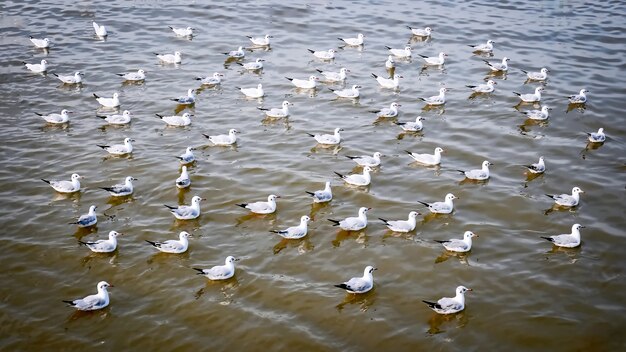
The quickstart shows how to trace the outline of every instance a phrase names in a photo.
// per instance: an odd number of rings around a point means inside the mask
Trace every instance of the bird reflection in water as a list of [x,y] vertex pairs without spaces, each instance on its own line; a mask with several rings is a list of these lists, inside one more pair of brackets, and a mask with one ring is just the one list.
[[343,301],[337,305],[336,304],[336,309],[340,312],[348,305],[358,305],[361,312],[366,312],[375,302],[376,296],[375,288],[370,291],[366,293],[362,294],[347,293]]
[[463,328],[468,324],[469,320],[468,314],[466,313],[467,309],[458,313],[445,315],[441,314],[433,313],[428,321],[429,326],[428,333],[433,335],[445,332],[447,330],[442,330],[443,325],[456,325],[457,328]]

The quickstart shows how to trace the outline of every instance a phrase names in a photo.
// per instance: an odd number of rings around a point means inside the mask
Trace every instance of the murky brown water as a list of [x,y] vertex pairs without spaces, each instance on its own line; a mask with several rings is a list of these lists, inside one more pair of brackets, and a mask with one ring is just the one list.
[[[441,351],[486,350],[606,351],[624,348],[624,243],[624,126],[624,3],[592,4],[581,2],[514,2],[494,7],[488,2],[239,2],[232,4],[136,1],[22,1],[4,1],[0,17],[0,56],[1,220],[0,350],[146,350]],[[325,219],[354,216],[359,206],[371,206],[370,218],[405,218],[409,210],[424,210],[416,200],[437,201],[450,191],[460,197],[454,216],[422,217],[415,233],[397,236],[374,219],[365,231],[353,234],[338,231]],[[419,59],[397,65],[403,78],[399,92],[380,89],[370,74],[384,75],[385,45],[400,47],[410,41],[416,54],[449,53],[445,70],[423,70]],[[294,90],[284,76],[306,78],[317,68],[337,70],[344,65],[352,71],[346,83],[363,85],[361,102],[337,101],[323,85],[314,95]],[[529,125],[515,108],[518,101],[511,91],[531,92],[538,83],[526,83],[522,70],[544,67],[551,69],[543,100],[555,108],[548,123]],[[222,88],[200,90],[191,127],[167,128],[154,114],[172,114],[177,106],[169,100],[199,86],[193,78],[218,71],[226,75]],[[496,93],[472,99],[464,85],[480,83],[490,72],[467,45],[496,40],[495,59],[511,58],[509,75],[496,77]],[[368,190],[345,187],[332,173],[357,171],[345,156],[376,151],[386,155]],[[273,34],[272,49],[247,52],[247,59],[264,58],[266,69],[258,75],[246,72],[219,54],[249,43],[245,35]],[[107,127],[95,115],[98,106],[91,93],[107,96],[118,90],[124,107],[136,116],[129,127]],[[60,301],[93,293],[99,279],[112,283],[110,308],[94,313],[75,313]],[[420,300],[452,295],[459,283],[472,288],[465,312],[449,317],[436,316]],[[426,116],[424,133],[403,136],[391,120],[377,121],[372,111],[394,101],[401,103],[400,121]],[[19,61],[35,62],[46,57],[55,73],[86,72],[82,88],[60,86],[54,77],[27,73]],[[367,264],[377,266],[374,291],[355,298],[332,286],[360,273]],[[234,280],[211,283],[190,268],[220,264],[228,254],[241,258]],[[338,47],[337,36],[355,36],[359,32],[366,34],[366,46],[341,50],[331,65],[313,59],[306,49]],[[192,190],[179,192],[173,185],[180,168],[174,158],[189,145],[199,147],[197,164],[191,168]],[[586,225],[581,248],[558,251],[538,236],[567,232],[574,222]],[[143,241],[173,238],[183,229],[195,234],[185,255],[161,255]],[[434,240],[460,236],[467,229],[480,234],[470,255],[449,257]],[[188,203],[195,194],[207,198],[199,221],[176,222],[162,204]],[[102,238],[111,230],[124,232],[115,255],[93,255],[76,240]],[[58,195],[39,178],[66,179],[74,171],[85,176],[83,193],[68,197]],[[271,192],[282,196],[275,216],[250,216],[235,203],[265,199]],[[575,185],[586,191],[578,209],[550,211],[552,202],[542,194],[567,192]],[[309,237],[285,242],[267,230],[295,225],[302,214],[313,216]],[[133,198],[118,202],[97,188],[119,182],[129,174],[139,179]],[[404,150],[430,152],[438,145],[447,149],[440,169],[412,164]],[[120,142],[126,135],[137,140],[132,158],[108,158],[95,144]],[[317,148],[305,132],[329,132],[335,127],[344,127],[342,148]],[[210,148],[201,133],[226,133],[230,127],[242,131],[237,148]],[[485,158],[495,164],[489,183],[464,182],[455,169],[477,168]],[[46,126],[33,112],[59,112],[63,107],[76,111],[69,127]],[[99,224],[92,233],[67,225],[92,204],[98,205]],[[257,106],[278,107],[286,97],[294,104],[290,120],[266,121]],[[452,88],[445,109],[425,109],[417,97],[434,95],[442,83]],[[332,178],[336,198],[329,205],[315,206],[303,191],[319,189]],[[565,97],[585,87],[591,91],[586,110],[569,110]],[[115,73],[141,68],[149,71],[145,84],[123,85]],[[535,161],[544,154],[549,169],[545,175],[529,180],[520,165]],[[250,87],[262,82],[268,96],[261,102],[244,99],[235,87]],[[151,52],[168,52],[183,51],[182,66],[159,65]],[[605,128],[610,139],[598,148],[588,148],[583,132]],[[196,27],[198,35],[191,41],[174,37],[167,25]],[[417,41],[404,26],[433,26],[432,40]],[[28,42],[28,35],[50,37],[54,45],[47,55]],[[92,37],[91,20],[109,26],[110,38],[103,42]]]

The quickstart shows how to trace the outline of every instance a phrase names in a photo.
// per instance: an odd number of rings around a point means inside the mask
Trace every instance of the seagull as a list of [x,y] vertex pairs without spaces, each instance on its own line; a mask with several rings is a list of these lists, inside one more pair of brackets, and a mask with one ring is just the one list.
[[454,195],[452,193],[448,193],[445,198],[444,202],[427,203],[419,201],[418,202],[428,207],[432,213],[447,214],[451,213],[454,209],[453,200],[458,198]]
[[132,153],[133,149],[131,142],[133,142],[136,140],[129,138],[125,138],[123,144],[110,145],[96,145],[99,147],[107,151],[109,154],[114,155],[124,155]]
[[176,254],[180,254],[186,252],[189,244],[188,239],[192,235],[185,231],[181,231],[179,235],[179,240],[167,240],[162,242],[156,241],[150,241],[146,240],[146,242],[150,244],[160,251],[164,253]]
[[257,37],[247,36],[252,43],[256,46],[269,46],[270,44],[270,39],[274,37],[272,36],[267,34],[263,37]]
[[586,93],[590,92],[586,89],[581,89],[578,95],[571,95],[568,97],[570,105],[571,104],[582,104],[586,103],[587,99]]
[[485,43],[476,45],[469,45],[467,46],[472,47],[474,52],[491,53],[493,50],[493,44],[495,44],[494,40],[489,40]]
[[67,181],[63,180],[59,181],[42,179],[41,180],[48,184],[56,191],[60,193],[72,193],[80,191],[81,186],[79,180],[79,179],[84,178],[78,174],[75,173],[71,175],[71,181]]
[[586,132],[589,141],[593,143],[601,143],[605,142],[606,138],[606,136],[603,128],[599,128],[597,132]]
[[345,89],[341,90],[337,90],[330,88],[328,89],[330,90],[336,95],[341,98],[350,98],[354,99],[359,98],[360,94],[359,89],[362,88],[360,85],[353,85],[352,88]]
[[139,69],[137,72],[119,73],[115,74],[122,77],[126,80],[129,81],[141,81],[145,79],[145,72],[143,69]]
[[519,96],[522,101],[523,102],[527,103],[531,103],[540,102],[541,100],[541,92],[543,92],[546,90],[542,87],[537,87],[534,94],[523,94],[516,92],[512,92],[516,95]]
[[541,68],[540,72],[528,72],[530,71],[521,70],[522,72],[526,74],[528,79],[530,80],[539,81],[543,81],[547,79],[547,73],[550,72],[547,68]]
[[468,291],[472,291],[472,289],[461,286],[456,287],[456,296],[452,298],[445,297],[438,300],[437,302],[423,301],[425,303],[434,311],[439,314],[452,314],[457,313],[465,309],[465,298],[464,294]]
[[191,147],[187,147],[185,153],[184,153],[180,155],[175,158],[179,159],[181,164],[189,164],[194,162],[195,161],[195,157],[192,151],[196,149],[196,148]]
[[406,233],[410,232],[414,230],[416,226],[416,219],[418,215],[422,215],[416,211],[411,211],[408,216],[408,220],[400,220],[390,221],[382,218],[378,218],[392,231]]
[[77,71],[72,75],[59,75],[55,73],[51,73],[65,84],[79,84],[83,81],[81,75],[85,75],[79,71]]
[[341,229],[348,231],[358,231],[365,228],[367,225],[367,212],[372,208],[362,207],[359,210],[357,217],[348,217],[343,220],[339,221],[331,219],[328,219],[328,221],[332,222],[334,226],[340,226]]
[[501,63],[491,63],[487,60],[483,60],[489,67],[492,71],[497,72],[506,72],[508,69],[508,61],[510,61],[510,59],[506,57],[504,57]]
[[549,117],[549,111],[553,109],[552,108],[547,106],[542,106],[541,110],[532,110],[524,112],[523,112],[527,117],[528,118],[534,120],[547,120]]
[[573,187],[571,195],[567,194],[554,195],[546,194],[545,195],[553,199],[557,205],[568,207],[573,207],[578,205],[580,200],[580,193],[585,193],[578,187]]
[[168,26],[175,34],[177,36],[185,37],[189,37],[193,36],[193,34],[194,28],[190,27],[185,27],[187,28],[182,27],[178,28],[176,27]]
[[69,122],[69,118],[68,114],[73,112],[66,109],[63,109],[60,114],[55,114],[55,113],[47,115],[35,112],[35,114],[43,118],[47,123],[58,124],[63,124]]
[[43,61],[42,59],[40,64],[31,64],[24,62],[22,62],[28,70],[29,70],[36,73],[43,73],[47,71],[47,66],[48,62],[44,59]]
[[340,144],[341,140],[341,136],[340,136],[339,132],[344,130],[341,128],[335,128],[334,133],[335,134],[315,134],[315,135],[308,133],[307,134],[315,139],[319,144],[328,145],[336,145]]
[[108,123],[114,125],[122,125],[130,123],[132,115],[131,115],[130,111],[126,110],[124,110],[122,114],[117,114],[104,116],[100,115],[95,115],[100,118],[101,118]]
[[370,172],[373,171],[371,167],[365,166],[362,174],[358,174],[344,175],[337,172],[334,172],[336,175],[343,179],[346,183],[357,186],[367,186],[370,184],[371,180]]
[[285,118],[289,116],[289,105],[294,105],[286,100],[282,102],[282,108],[274,108],[270,109],[266,108],[262,108],[258,107],[257,109],[258,109],[265,112],[266,116],[272,118]]
[[372,110],[369,112],[377,113],[377,117],[382,118],[392,118],[397,116],[398,114],[398,109],[401,105],[395,102],[392,102],[389,108],[383,108],[379,110]]
[[93,96],[97,99],[98,103],[105,107],[110,108],[115,108],[119,106],[120,106],[119,95],[116,91],[114,94],[113,92],[112,98],[105,98],[101,97],[94,93]]
[[260,98],[264,96],[264,91],[262,87],[262,84],[257,84],[259,85],[255,88],[245,88],[235,87],[239,90],[247,97],[252,98]]
[[412,26],[407,26],[407,28],[411,30],[411,32],[414,36],[423,37],[427,37],[431,35],[432,31],[433,30],[429,27],[422,28],[410,27]]
[[225,265],[221,266],[215,266],[209,269],[193,268],[195,270],[199,272],[198,275],[203,275],[212,280],[225,280],[230,278],[234,276],[235,272],[235,267],[234,262],[239,260],[232,256],[228,256],[225,261]]
[[528,170],[530,172],[534,174],[540,174],[544,172],[545,172],[546,167],[544,161],[544,157],[540,156],[538,163],[534,163],[529,165],[524,165]]
[[102,189],[109,192],[111,196],[118,197],[122,197],[132,195],[133,191],[134,191],[132,181],[137,180],[136,178],[129,176],[125,178],[124,184],[116,184],[111,187],[99,187]]
[[262,62],[266,60],[259,58],[257,58],[254,62],[242,63],[237,63],[241,66],[248,70],[259,70],[263,69],[263,64]]
[[311,49],[307,49],[309,52],[313,54],[316,58],[324,60],[331,60],[335,58],[336,49],[330,49],[326,51],[315,51]]
[[97,285],[97,294],[88,296],[84,298],[80,299],[72,300],[63,300],[63,302],[68,303],[70,306],[82,311],[89,311],[101,309],[107,307],[109,304],[109,295],[107,289],[109,287],[114,287],[105,281],[100,281]]
[[187,96],[181,96],[177,98],[171,98],[170,100],[177,102],[178,104],[185,105],[191,105],[195,103],[196,98],[194,92],[195,94],[195,89],[188,89]]
[[99,25],[94,21],[92,24],[95,34],[99,37],[105,37],[109,34],[108,33],[105,26],[103,25]]
[[347,76],[346,73],[351,71],[346,68],[341,68],[337,74],[337,72],[329,71],[324,71],[317,69],[318,72],[324,76],[326,81],[329,82],[344,82]]
[[219,146],[229,146],[234,144],[238,141],[237,140],[236,134],[240,132],[239,131],[235,129],[230,129],[228,135],[218,135],[212,136],[204,134],[203,135],[211,141],[214,145]]
[[224,53],[223,54],[228,56],[232,58],[238,58],[236,59],[243,58],[245,55],[245,51],[244,51],[242,46],[239,46],[237,50],[232,51]]
[[107,253],[114,252],[117,248],[117,237],[124,234],[114,231],[110,231],[107,240],[98,240],[91,242],[87,242],[79,241],[79,243],[84,245],[88,247],[92,252],[101,253]]
[[430,57],[423,55],[418,55],[423,58],[425,62],[426,65],[442,65],[445,63],[445,59],[448,55],[444,52],[440,52],[437,57]]
[[275,212],[276,208],[276,199],[281,197],[276,195],[270,194],[266,203],[262,201],[251,203],[246,203],[236,204],[236,205],[249,210],[253,213],[258,214],[270,214]]
[[441,161],[441,155],[444,151],[441,147],[436,147],[433,154],[421,154],[415,153],[405,150],[405,152],[411,156],[414,160],[420,163],[427,165],[439,165]]
[[397,89],[399,86],[399,79],[404,77],[403,76],[395,74],[392,79],[385,78],[372,73],[372,77],[374,77],[380,85],[384,88]]
[[389,55],[385,63],[385,67],[388,69],[396,68],[395,67],[395,62],[392,55]]
[[394,49],[388,46],[385,46],[391,54],[399,58],[411,58],[412,52],[411,53],[412,49],[409,45],[406,45],[404,49]]
[[495,90],[494,86],[498,83],[492,80],[488,80],[486,84],[472,85],[467,85],[465,86],[471,89],[476,93],[490,93],[494,91]]
[[350,156],[346,155],[347,158],[352,160],[358,164],[360,166],[364,166],[375,167],[380,166],[382,153],[378,152],[376,152],[371,156],[367,155],[355,156]]
[[480,237],[474,233],[470,231],[465,231],[463,238],[464,239],[435,240],[435,242],[441,243],[446,250],[454,252],[458,252],[462,253],[470,251],[472,246],[472,237]]
[[187,126],[191,124],[191,117],[195,115],[193,115],[187,112],[181,116],[175,115],[169,116],[165,116],[158,114],[154,114],[158,117],[171,126]]
[[364,40],[364,36],[362,33],[358,33],[356,38],[337,38],[342,41],[346,44],[352,46],[358,46],[363,45]]
[[269,232],[275,233],[286,239],[298,239],[302,238],[307,235],[307,226],[309,221],[311,221],[309,216],[305,215],[301,217],[300,223],[298,226],[290,227],[284,230],[272,230]]
[[163,54],[153,53],[157,56],[159,60],[165,63],[176,64],[180,64],[182,61],[182,56],[181,52],[177,51],[172,55],[173,54]]
[[373,276],[372,274],[374,270],[377,270],[377,268],[368,265],[365,269],[362,277],[354,277],[347,281],[341,284],[335,285],[334,286],[345,290],[350,293],[356,294],[360,294],[365,293],[369,291],[373,288]]
[[306,80],[290,78],[291,77],[284,77],[288,80],[291,81],[291,82],[295,87],[303,89],[315,89],[316,87],[316,81],[320,79],[319,78],[313,75]]
[[418,132],[422,130],[423,126],[422,122],[426,119],[420,116],[417,116],[415,122],[410,121],[404,122],[395,122],[395,124],[401,127],[404,131],[411,132]]
[[37,48],[43,48],[41,49],[49,48],[50,46],[50,41],[48,38],[40,39],[34,38],[33,36],[29,36],[30,40]]
[[187,188],[191,185],[191,181],[186,166],[182,166],[181,175],[177,178],[175,183],[177,188],[184,189],[182,188]]
[[439,95],[425,98],[421,97],[417,99],[419,99],[425,102],[426,102],[427,105],[431,105],[436,106],[445,104],[445,93],[450,90],[452,89],[450,88],[441,87],[439,91]]
[[547,237],[541,236],[541,237],[551,242],[555,245],[560,247],[573,248],[578,246],[581,244],[580,229],[584,228],[586,227],[579,224],[573,224],[570,234],[563,234],[552,236]]
[[197,77],[194,79],[201,81],[202,84],[212,86],[217,85],[221,83],[221,77],[224,77],[224,74],[223,74],[216,72],[211,76],[203,77]]
[[191,205],[188,206],[186,205],[173,206],[165,205],[176,218],[180,220],[189,220],[198,218],[200,215],[200,201],[205,199],[198,196],[194,196],[191,201]]
[[331,187],[331,183],[332,182],[328,181],[325,183],[325,187],[323,190],[319,190],[312,192],[308,191],[304,191],[313,197],[314,204],[315,203],[323,203],[331,201],[333,196],[332,193]]
[[473,180],[486,180],[490,178],[489,166],[493,165],[493,164],[486,160],[482,162],[482,168],[480,169],[475,169],[466,171],[462,170],[456,170],[458,171],[465,175],[466,178]]
[[97,206],[93,205],[91,205],[87,214],[84,214],[80,216],[76,222],[68,223],[71,224],[77,224],[79,228],[80,227],[83,228],[92,226],[96,224],[97,222],[97,218],[95,210],[96,210]]

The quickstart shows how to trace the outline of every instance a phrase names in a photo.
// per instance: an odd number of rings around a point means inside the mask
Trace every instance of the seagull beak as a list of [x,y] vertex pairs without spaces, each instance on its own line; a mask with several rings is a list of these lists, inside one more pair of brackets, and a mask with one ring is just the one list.
[[469,288],[467,288],[467,291],[473,291],[473,289]]
[[378,268],[373,268],[373,270],[378,270]]
[[474,237],[480,237],[478,234],[474,233]]
[[75,113],[72,111],[67,111],[67,113]]
[[367,209],[368,211],[372,209],[373,208],[369,207]]
[[205,198],[201,198],[202,201],[208,200]]
[[139,180],[137,178],[133,178],[134,181]]
[[110,284],[109,283],[109,287],[116,287],[114,285]]
[[123,233],[119,233],[119,231],[117,235],[120,236],[125,234]]
[[582,226],[581,224],[580,228],[586,228],[586,226]]
[[281,196],[277,195],[276,198],[281,198]]
[[240,258],[236,258],[233,260],[237,261],[240,261]]

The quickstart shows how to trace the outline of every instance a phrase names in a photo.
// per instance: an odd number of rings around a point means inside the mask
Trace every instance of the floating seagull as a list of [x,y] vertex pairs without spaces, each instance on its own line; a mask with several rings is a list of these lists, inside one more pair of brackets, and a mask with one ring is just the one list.
[[182,27],[178,28],[176,27],[168,26],[175,34],[177,36],[185,37],[189,37],[193,36],[193,34],[194,28],[190,27],[185,27],[187,28]]
[[191,181],[186,166],[182,166],[181,174],[180,175],[176,180],[175,185],[176,183],[176,187],[181,189],[189,187],[191,185]]
[[326,60],[331,60],[335,58],[336,49],[330,49],[326,51],[315,51],[311,49],[306,49],[312,54],[319,59]]
[[586,227],[579,224],[573,224],[570,234],[563,234],[552,236],[547,237],[541,236],[541,237],[551,242],[555,245],[560,247],[573,248],[579,246],[581,243],[581,238],[580,229],[584,228]]
[[358,164],[360,166],[378,167],[381,163],[381,159],[382,153],[378,152],[376,152],[371,156],[367,155],[355,156],[350,156],[346,155],[347,158],[352,160]]
[[223,54],[228,56],[232,58],[238,58],[236,59],[243,58],[245,55],[245,51],[244,51],[242,46],[239,46],[237,50],[232,51],[223,53]]
[[456,170],[464,174],[466,178],[473,180],[486,180],[490,178],[489,166],[494,165],[488,161],[484,160],[482,164],[482,168],[480,169],[475,169],[466,171],[462,170]]
[[105,37],[109,34],[108,33],[105,26],[103,25],[99,25],[94,21],[92,24],[95,34],[99,37]]
[[257,58],[254,62],[242,63],[237,63],[241,66],[248,70],[259,70],[263,69],[263,64],[262,62],[266,60],[259,58]]
[[334,173],[344,180],[346,183],[357,186],[367,186],[370,184],[371,180],[370,172],[374,170],[368,166],[364,166],[362,174],[358,174],[344,175],[334,171]]
[[114,252],[117,248],[117,237],[124,234],[114,231],[110,231],[107,240],[98,240],[91,242],[87,242],[79,241],[79,243],[84,245],[88,247],[92,252],[101,253],[107,253]]
[[44,59],[43,61],[42,59],[40,64],[31,64],[24,62],[22,62],[28,70],[29,70],[36,73],[42,73],[47,71],[47,66],[48,62]]
[[583,104],[587,102],[587,98],[586,93],[590,92],[586,89],[581,89],[578,95],[571,95],[568,97],[570,104]]
[[246,203],[236,204],[236,205],[249,210],[253,213],[258,214],[270,214],[275,212],[276,208],[276,199],[281,197],[276,195],[270,194],[266,203],[262,201],[251,203]]
[[73,112],[66,109],[63,109],[60,114],[55,114],[55,113],[47,115],[35,112],[35,114],[41,117],[48,123],[57,124],[61,124],[69,122],[69,118],[68,114]]
[[200,80],[203,85],[207,85],[212,86],[217,85],[221,83],[221,77],[224,77],[224,74],[223,74],[216,72],[211,76],[203,77],[197,77],[194,79],[199,80]]
[[549,117],[549,111],[553,109],[552,108],[547,106],[542,106],[541,110],[532,110],[524,112],[523,112],[527,117],[528,118],[534,120],[547,120]]
[[181,154],[182,155],[175,157],[179,159],[181,164],[189,164],[194,162],[195,161],[195,157],[192,151],[197,149],[192,147],[187,147],[185,153]]
[[569,207],[573,207],[578,205],[580,200],[580,193],[585,193],[578,187],[573,187],[571,195],[567,194],[554,195],[546,194],[545,195],[553,199],[557,205]]
[[345,81],[347,72],[351,71],[345,68],[341,68],[337,74],[337,72],[329,71],[324,71],[317,69],[318,72],[324,76],[326,81],[329,82],[341,82]]
[[177,98],[171,98],[170,100],[177,102],[178,104],[187,105],[191,105],[195,103],[196,98],[194,92],[195,94],[195,89],[188,89],[187,96],[181,96]]
[[403,76],[395,74],[392,79],[385,78],[372,73],[372,77],[374,77],[381,86],[381,87],[385,88],[396,89],[399,87],[399,79],[404,77]]
[[336,95],[341,98],[353,98],[351,99],[359,98],[360,94],[359,89],[362,88],[360,85],[353,85],[352,88],[345,89],[341,90],[337,90],[330,88],[328,89],[330,90]]
[[318,190],[313,192],[305,191],[305,192],[313,197],[314,204],[315,203],[323,203],[331,201],[333,197],[331,187],[331,182],[327,181],[325,184],[325,188],[322,190]]
[[311,221],[309,216],[305,215],[301,217],[300,223],[298,226],[290,227],[284,230],[270,230],[270,232],[275,233],[286,239],[298,239],[302,238],[307,235],[308,222]]
[[392,118],[397,116],[398,114],[398,109],[401,105],[395,102],[392,102],[389,108],[383,108],[379,110],[372,110],[369,112],[377,113],[377,117],[382,118]]
[[404,122],[395,122],[395,124],[401,127],[404,131],[411,132],[418,132],[422,130],[423,126],[422,121],[426,120],[421,116],[417,116],[415,122],[410,121]]
[[516,95],[519,96],[522,101],[523,102],[527,103],[531,103],[540,102],[541,100],[541,93],[545,91],[546,90],[542,87],[537,87],[534,94],[523,94],[516,92],[512,92]]
[[145,71],[142,69],[140,69],[136,72],[120,73],[115,74],[122,77],[126,80],[129,81],[140,81],[145,80]]
[[87,311],[98,310],[107,307],[109,304],[109,295],[107,289],[109,287],[113,287],[113,286],[104,281],[100,281],[97,285],[97,294],[88,296],[84,298],[80,299],[72,300],[64,300],[63,302],[67,303],[71,306],[79,310],[83,311]]
[[367,212],[372,208],[362,207],[359,210],[357,217],[348,217],[343,220],[339,221],[331,219],[326,219],[334,224],[332,226],[340,226],[341,229],[348,231],[358,231],[365,228],[367,225]]
[[191,124],[191,117],[195,115],[193,115],[187,112],[181,116],[175,115],[169,116],[165,116],[158,114],[154,114],[158,117],[171,126],[187,126]]
[[445,201],[443,202],[426,203],[418,200],[418,202],[428,207],[431,212],[434,213],[444,214],[448,214],[452,212],[454,208],[453,200],[458,198],[454,195],[452,193],[448,193],[445,198]]
[[270,44],[270,39],[274,37],[272,36],[267,34],[263,37],[257,37],[247,36],[252,43],[256,46],[269,46]]
[[173,54],[164,54],[154,53],[158,58],[161,62],[167,63],[180,64],[182,61],[182,56],[181,52],[177,51],[172,55]]
[[98,103],[105,107],[110,108],[115,108],[119,106],[120,106],[119,95],[116,91],[114,94],[113,92],[112,98],[105,98],[101,97],[94,93],[93,96],[97,99]]
[[395,67],[395,62],[392,55],[389,55],[385,63],[385,67],[388,69],[396,68]]
[[524,165],[529,171],[530,172],[534,174],[539,174],[545,172],[546,168],[544,161],[544,157],[540,156],[538,163],[534,163],[529,165]]
[[442,65],[445,63],[445,59],[448,55],[444,52],[440,52],[437,57],[430,57],[423,55],[418,55],[423,58],[425,62],[426,65]]
[[431,35],[432,31],[433,30],[429,27],[422,28],[410,27],[412,26],[407,26],[407,28],[411,30],[411,32],[414,36],[423,37],[427,37]]
[[405,152],[411,156],[414,160],[420,163],[427,165],[436,165],[440,164],[441,160],[441,155],[444,151],[441,147],[436,147],[433,154],[421,154],[415,153],[405,150]]
[[68,224],[77,224],[79,228],[80,227],[83,228],[92,226],[96,224],[97,222],[97,216],[95,211],[97,207],[98,206],[92,205],[91,205],[87,214],[84,214],[80,216],[76,222],[72,222]]
[[78,174],[75,173],[71,175],[71,181],[67,181],[63,180],[59,181],[42,179],[41,180],[47,183],[56,191],[60,193],[72,193],[80,191],[81,186],[79,180],[79,179],[84,178]]
[[485,43],[476,45],[469,45],[467,46],[472,47],[474,52],[491,53],[493,50],[493,44],[495,44],[494,40],[489,40]]
[[255,88],[245,88],[235,87],[239,90],[247,97],[252,98],[260,98],[264,96],[264,91],[262,87],[262,84],[257,84],[259,85]]
[[191,201],[191,206],[184,205],[180,205],[175,207],[173,206],[165,205],[176,218],[180,220],[189,220],[198,218],[200,215],[200,201],[205,199],[198,196],[194,196]]
[[414,230],[416,226],[416,217],[421,214],[416,211],[411,211],[408,216],[408,220],[399,220],[391,221],[381,218],[379,218],[389,229],[395,232],[399,232],[406,233],[410,232]]
[[306,80],[290,78],[291,77],[284,77],[288,80],[291,81],[291,82],[295,87],[303,89],[315,89],[316,87],[316,83],[319,79],[319,78],[313,75]]
[[397,57],[402,58],[411,58],[412,54],[412,50],[411,46],[407,45],[406,45],[404,49],[394,49],[388,46],[385,46],[391,54]]
[[593,143],[601,143],[605,142],[606,138],[606,136],[603,128],[599,128],[597,132],[586,132],[589,141]]
[[465,298],[464,294],[468,291],[472,291],[472,289],[461,286],[456,287],[456,296],[452,298],[445,297],[440,299],[436,302],[432,302],[424,300],[422,301],[425,303],[434,311],[439,314],[452,314],[457,313],[465,309]]
[[178,254],[186,252],[189,244],[188,239],[191,235],[185,231],[181,231],[179,235],[179,240],[167,240],[162,242],[156,241],[150,241],[146,240],[146,242],[150,244],[163,253]]
[[439,91],[439,95],[429,97],[425,98],[421,97],[417,98],[423,101],[428,105],[432,105],[434,106],[441,105],[445,104],[446,100],[445,97],[445,93],[450,90],[452,89],[450,88],[441,87]]
[[230,129],[228,135],[218,135],[212,136],[204,134],[203,135],[211,141],[214,145],[219,146],[229,146],[234,144],[237,143],[237,139],[236,134],[240,132],[239,131],[235,129]]
[[111,196],[118,197],[123,197],[127,196],[132,195],[133,191],[134,191],[132,181],[137,180],[136,178],[129,176],[125,178],[124,184],[116,184],[111,187],[99,187],[102,189],[110,193]]
[[106,115],[108,116],[96,115],[96,116],[103,119],[108,123],[114,125],[122,125],[130,123],[132,115],[131,115],[130,111],[126,110],[124,110],[122,114]]
[[315,135],[308,133],[307,134],[315,139],[319,144],[328,145],[336,145],[340,144],[341,140],[341,136],[340,136],[339,132],[344,130],[341,128],[335,128],[334,133],[335,134],[315,134]]
[[335,285],[334,286],[345,290],[350,293],[359,294],[365,293],[369,291],[373,288],[373,271],[378,269],[369,265],[365,269],[362,277],[354,277],[347,281],[341,284]]
[[364,40],[364,36],[362,33],[358,33],[356,38],[337,38],[342,41],[346,44],[352,46],[358,46],[363,45]]
[[96,145],[99,147],[107,151],[109,154],[114,155],[124,155],[132,153],[133,149],[131,142],[133,142],[136,140],[129,138],[125,138],[123,144],[110,145]]
[[77,71],[72,75],[59,75],[55,73],[51,73],[65,84],[78,84],[82,82],[82,78],[81,75],[85,75],[79,71]]
[[262,108],[258,107],[257,109],[258,109],[265,112],[266,116],[272,118],[285,118],[289,116],[289,106],[293,104],[285,100],[282,104],[282,108],[274,108],[270,109],[266,108]]
[[465,231],[463,238],[464,239],[435,240],[434,241],[442,244],[445,249],[454,252],[458,252],[462,253],[471,251],[472,245],[472,237],[480,237],[474,233],[470,231]]
[[193,268],[195,270],[199,272],[198,275],[203,275],[212,280],[225,280],[230,278],[234,276],[235,272],[235,267],[234,262],[239,260],[232,256],[228,256],[225,261],[225,265],[221,266],[215,266],[209,269]]
[[506,72],[508,69],[508,61],[510,61],[510,59],[506,57],[504,57],[501,63],[491,63],[487,60],[483,60],[489,67],[492,71],[497,72]]
[[488,80],[486,84],[472,85],[467,85],[465,86],[471,89],[476,93],[490,93],[494,91],[495,90],[494,86],[498,83],[492,80]]
[[543,81],[547,79],[547,73],[550,71],[546,68],[541,68],[540,72],[531,72],[523,70],[521,70],[522,72],[526,74],[528,79],[531,80],[539,81]]
[[50,41],[48,38],[40,39],[34,38],[33,36],[29,36],[30,40],[37,48],[43,48],[41,49],[49,48],[50,46]]

